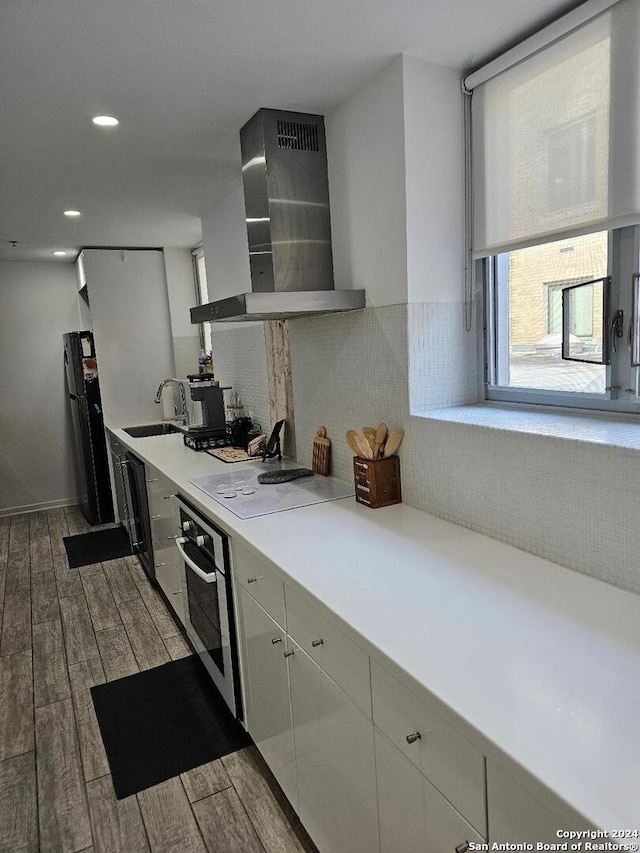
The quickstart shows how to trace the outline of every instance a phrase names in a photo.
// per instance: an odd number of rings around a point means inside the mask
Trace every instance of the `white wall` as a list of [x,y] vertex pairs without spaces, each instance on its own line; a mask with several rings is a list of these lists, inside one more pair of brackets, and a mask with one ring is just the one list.
[[368,306],[389,305],[407,301],[406,214],[403,103],[403,70],[402,57],[398,57],[343,104],[325,117],[331,210],[335,284],[337,289],[366,288]]
[[81,327],[74,268],[71,264],[55,262],[30,263],[24,262],[0,262],[0,365],[2,393],[0,397],[0,514],[75,503],[77,495],[72,459],[72,436],[63,362],[62,334]]
[[464,203],[463,96],[461,90],[459,73],[455,70],[425,62],[410,56],[403,56],[403,76],[407,255],[408,301],[416,303],[459,302],[463,299]]
[[159,251],[127,251],[98,249],[85,251],[85,263],[103,406],[106,421],[119,425],[156,420],[162,416],[162,409],[153,402],[159,383],[164,379],[174,375],[174,366],[171,329],[163,253]]
[[[460,92],[448,70],[406,57],[404,83],[406,174],[402,176],[402,190],[407,192],[408,304],[371,308],[349,314],[289,321],[298,453],[302,463],[310,464],[312,432],[324,423],[332,440],[333,473],[347,481],[353,477],[351,455],[344,442],[345,429],[384,420],[390,428],[404,428],[405,438],[400,454],[404,502],[626,589],[640,593],[640,534],[636,509],[640,463],[636,454],[595,444],[412,416],[417,410],[462,403],[473,394],[476,357],[474,335],[466,333],[463,321],[460,175],[463,134],[459,116]],[[356,280],[371,273],[368,253],[375,252],[377,209],[360,206],[359,241],[347,258]],[[357,166],[356,149],[344,153],[344,161],[356,164],[354,173],[343,178],[357,198],[366,196],[367,188],[352,185],[369,179]],[[333,225],[336,236],[350,226],[334,210]],[[438,273],[426,281],[420,272],[423,264],[432,265]],[[360,95],[353,98],[354,115],[360,116]],[[350,101],[340,108],[347,125]],[[448,130],[436,127],[441,115]],[[390,87],[388,97],[397,97]]]
[[175,367],[175,377],[184,379],[188,374],[198,372],[198,358],[201,346],[198,327],[190,323],[190,309],[196,304],[195,285],[191,250],[176,248],[164,248],[164,257]]
[[240,152],[238,148],[238,182],[235,190],[216,204],[202,217],[203,245],[206,260],[209,297],[212,301],[250,291],[251,285],[244,199],[240,169]]

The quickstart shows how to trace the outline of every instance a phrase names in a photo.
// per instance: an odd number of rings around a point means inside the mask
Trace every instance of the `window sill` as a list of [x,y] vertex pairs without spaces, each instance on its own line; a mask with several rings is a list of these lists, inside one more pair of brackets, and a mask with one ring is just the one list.
[[544,407],[485,402],[479,404],[428,410],[411,414],[417,417],[444,422],[473,425],[490,429],[524,433],[578,442],[597,444],[619,449],[640,450],[640,420],[630,416],[589,411],[561,410]]

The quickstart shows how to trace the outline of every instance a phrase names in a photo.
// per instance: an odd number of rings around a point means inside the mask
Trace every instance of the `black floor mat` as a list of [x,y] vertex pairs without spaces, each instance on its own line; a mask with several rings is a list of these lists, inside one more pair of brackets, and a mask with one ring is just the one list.
[[74,569],[84,565],[102,562],[131,555],[132,551],[127,533],[123,527],[119,527],[62,538],[68,555],[69,566]]
[[114,789],[119,800],[209,761],[216,759],[249,745],[252,741],[226,706],[197,656],[193,655],[137,674],[90,688],[111,771]]

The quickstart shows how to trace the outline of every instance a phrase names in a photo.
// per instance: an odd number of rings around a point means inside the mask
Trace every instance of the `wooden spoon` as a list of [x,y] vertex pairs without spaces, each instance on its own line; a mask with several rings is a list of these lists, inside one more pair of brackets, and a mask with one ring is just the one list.
[[373,458],[375,458],[375,453],[374,449],[376,436],[376,429],[372,427],[366,426],[362,428],[362,432],[373,454]]
[[387,458],[395,454],[402,442],[404,435],[404,430],[395,430],[390,433],[385,445],[384,452],[384,458]]
[[345,437],[348,445],[355,455],[361,458],[372,459],[373,457],[372,451],[367,442],[363,440],[359,434],[354,430],[347,430]]
[[387,428],[384,423],[380,423],[376,429],[373,450],[374,459],[377,459],[381,454],[381,449],[387,436]]

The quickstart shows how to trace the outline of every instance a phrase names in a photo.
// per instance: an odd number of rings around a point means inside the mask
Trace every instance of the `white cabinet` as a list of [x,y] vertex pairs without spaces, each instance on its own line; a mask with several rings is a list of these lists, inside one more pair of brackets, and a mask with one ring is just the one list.
[[[298,611],[291,597],[285,610],[285,587],[276,570],[236,542],[234,569],[246,722],[247,728],[291,803],[322,853],[375,853],[378,849],[377,813],[372,720],[355,703],[303,650],[283,628],[290,618],[302,629],[305,640],[319,630],[328,640],[327,626],[304,606]],[[344,667],[341,675],[348,680]],[[364,703],[370,708],[370,698]]]
[[290,802],[297,810],[297,793],[287,665],[285,633],[277,624],[241,586],[238,595],[238,607],[240,623],[239,639],[243,666],[245,718],[247,728]]
[[271,616],[281,627],[286,627],[285,614],[284,583],[276,570],[264,561],[258,558],[255,553],[245,546],[236,542],[234,546],[234,580],[246,590]]
[[387,737],[375,729],[375,742],[381,853],[454,853],[465,848],[465,842],[481,843],[482,839],[469,824]]
[[378,847],[376,789],[372,723],[358,707],[297,644],[290,640],[289,665],[295,753],[298,784],[299,814],[303,824],[322,853],[373,853]]
[[285,590],[287,625],[288,632],[303,649],[359,706],[371,718],[371,684],[368,654],[361,648],[323,612],[291,587],[287,586]]
[[487,784],[489,827],[489,840],[493,843],[558,843],[564,840],[558,837],[558,830],[585,830],[596,828],[572,811],[570,815],[558,800],[556,809],[551,809],[542,803],[492,762],[487,760]]
[[480,834],[486,835],[486,805],[484,755],[428,705],[425,698],[416,696],[373,659],[371,665],[374,722],[406,756],[458,810]]
[[308,595],[285,582],[277,569],[242,544],[234,543],[234,578],[247,729],[321,853],[455,853],[490,842],[558,843],[558,829],[593,829],[549,794],[537,799],[486,758],[469,738],[469,730],[451,724],[441,709],[389,665],[369,656],[322,606],[315,606]]
[[185,625],[185,612],[183,592],[185,580],[179,566],[175,562],[175,546],[170,546],[163,549],[157,549],[154,541],[154,563],[156,575],[156,579],[172,609],[181,623]]
[[153,557],[156,579],[172,609],[183,625],[185,621],[185,613],[183,593],[184,579],[174,538],[179,532],[179,525],[174,484],[159,470],[148,464],[145,468],[148,501],[153,549]]

